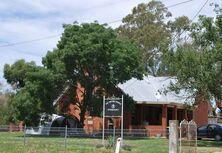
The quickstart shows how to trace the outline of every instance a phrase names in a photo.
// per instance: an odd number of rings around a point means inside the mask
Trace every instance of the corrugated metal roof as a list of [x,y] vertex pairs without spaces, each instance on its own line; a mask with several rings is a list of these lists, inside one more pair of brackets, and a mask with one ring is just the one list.
[[181,90],[179,94],[174,93],[176,92],[169,91],[168,87],[169,87],[171,83],[176,83],[176,79],[175,78],[165,77],[155,77],[148,75],[150,76],[145,76],[144,75],[143,80],[138,80],[134,78],[133,78],[122,84],[117,85],[122,91],[130,96],[138,103],[157,104],[177,104],[182,105],[186,102],[188,102],[192,100],[187,98],[191,95],[183,90]]

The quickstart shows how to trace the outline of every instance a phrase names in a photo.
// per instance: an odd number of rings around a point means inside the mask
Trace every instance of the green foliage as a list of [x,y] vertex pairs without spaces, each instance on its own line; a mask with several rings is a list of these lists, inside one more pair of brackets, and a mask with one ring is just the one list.
[[[174,60],[170,63],[172,64],[171,67],[174,71],[173,73],[175,73],[179,82],[183,85],[183,88],[188,89],[190,88],[195,89],[205,89],[204,84],[199,83],[207,80],[205,80],[207,76],[204,65],[206,61],[205,62],[203,58],[204,58],[202,53],[198,52],[190,46],[182,46],[184,47],[179,47],[175,53],[173,58]],[[198,83],[194,84],[196,83],[194,82],[200,82]]]
[[7,125],[8,124],[7,119],[8,111],[7,107],[0,107],[0,125]]
[[143,62],[146,66],[146,67],[151,74],[156,75],[156,67],[158,63],[158,59],[160,58],[160,52],[167,47],[170,40],[170,32],[167,26],[164,22],[165,19],[171,16],[171,13],[167,11],[167,8],[161,2],[157,1],[152,1],[147,4],[143,3],[138,5],[138,6],[133,8],[132,13],[123,18],[123,25],[118,28],[117,30],[120,36],[122,36],[135,39],[140,45],[143,51],[142,53],[143,55]]
[[122,83],[134,77],[141,79],[144,72],[142,63],[140,61],[141,57],[140,50],[137,44],[133,41],[129,39],[118,38],[114,30],[103,25],[99,25],[98,23],[84,24],[79,25],[75,23],[76,24],[72,24],[64,25],[64,32],[62,35],[61,39],[57,45],[57,48],[47,54],[43,60],[44,66],[53,71],[54,72],[62,72],[64,76],[72,85],[77,86],[77,81],[83,86],[85,90],[84,95],[84,102],[81,108],[81,116],[82,122],[86,110],[91,111],[93,106],[98,106],[96,103],[96,99],[101,98],[104,92],[108,93],[114,89],[114,86],[119,83]]
[[[41,113],[52,113],[54,110],[52,103],[61,92],[66,85],[73,87],[73,90],[79,82],[84,88],[84,102],[81,106],[81,119],[83,123],[86,110],[90,111],[95,110],[94,113],[99,116],[100,111],[101,102],[97,103],[105,93],[109,94],[114,89],[116,84],[125,82],[133,77],[141,79],[143,74],[143,66],[140,61],[141,58],[140,49],[136,43],[129,39],[118,39],[114,30],[98,23],[92,23],[90,24],[84,24],[80,25],[76,24],[72,24],[64,25],[64,32],[56,48],[52,52],[48,52],[45,58],[43,58],[43,63],[44,67],[36,66],[34,62],[25,62],[24,60],[20,60],[11,65],[6,64],[4,68],[4,76],[7,80],[7,82],[14,86],[16,90],[16,94],[11,97],[10,104],[13,113],[10,113],[10,117],[11,121],[24,120],[27,125],[37,125]],[[74,94],[68,93],[72,98],[68,100],[73,103]]]
[[[93,80],[96,86],[103,84],[107,84],[107,80],[114,83],[114,84],[122,82],[133,77],[141,77],[140,73],[143,69],[139,61],[140,56],[139,53],[139,49],[132,40],[118,40],[115,33],[111,28],[107,28],[103,26],[96,23],[90,24],[85,24],[79,25],[75,24],[71,25],[64,25],[65,30],[57,46],[58,48],[52,52],[48,52],[46,58],[44,58],[43,62],[46,67],[54,70],[63,68],[63,72],[67,74],[68,79],[72,80],[76,80],[78,78],[81,83],[85,84],[90,81]],[[110,77],[112,72],[112,78]]]
[[0,93],[0,106],[6,106],[7,104],[8,99],[9,97],[9,93]]
[[9,123],[9,112],[8,114],[9,110],[8,107],[7,107],[3,106],[5,107],[0,107],[0,125],[8,125]]
[[105,146],[106,149],[110,149],[114,147],[115,145],[115,138],[112,136],[108,136],[107,139],[107,144]]
[[189,17],[183,16],[175,18],[175,21],[169,21],[168,23],[170,26],[172,32],[176,32],[176,34],[181,34],[181,33],[190,29],[190,22],[188,18]]
[[[0,94],[0,125],[7,125],[9,122],[10,121],[9,116],[10,116],[9,113],[11,108],[9,106],[10,96],[12,93],[5,91],[1,93]],[[1,89],[1,85],[3,89],[3,85],[0,84],[0,87]]]
[[15,88],[17,89],[18,88],[24,87],[25,85],[27,74],[27,72],[34,71],[37,67],[35,63],[33,62],[28,62],[26,63],[24,59],[16,61],[11,67],[9,64],[5,64],[4,67],[4,76],[9,84],[10,84]]
[[8,83],[15,85],[16,93],[12,95],[9,101],[9,109],[10,107],[9,116],[9,120],[14,122],[19,121],[24,121],[28,125],[37,125],[39,121],[40,114],[44,112],[46,113],[50,113],[54,112],[52,101],[56,98],[60,91],[59,90],[63,84],[63,80],[60,75],[55,74],[45,68],[38,66],[36,66],[34,62],[27,62],[27,64],[24,60],[20,60],[11,65],[5,64],[4,75]]
[[177,48],[176,51],[171,52],[168,57],[169,66],[172,74],[177,76],[178,82],[175,87],[179,89],[183,88],[189,90],[193,92],[195,98],[201,97],[205,100],[209,100],[213,97],[217,100],[222,100],[222,59],[222,44],[221,46],[222,40],[222,21],[222,15],[218,13],[215,19],[210,17],[200,16],[198,22],[192,24],[190,28],[192,43],[188,44],[185,43]]
[[171,44],[171,37],[176,35],[188,27],[189,20],[186,16],[176,18],[176,21],[170,21],[171,14],[164,5],[164,4],[159,1],[152,1],[148,3],[142,3],[137,6],[133,8],[132,13],[127,15],[123,20],[123,24],[116,30],[120,37],[124,37],[131,38],[135,39],[139,44],[142,50],[143,59],[140,61],[143,62],[147,71],[153,75],[166,75],[167,71],[164,61],[163,62],[164,55],[168,50]]

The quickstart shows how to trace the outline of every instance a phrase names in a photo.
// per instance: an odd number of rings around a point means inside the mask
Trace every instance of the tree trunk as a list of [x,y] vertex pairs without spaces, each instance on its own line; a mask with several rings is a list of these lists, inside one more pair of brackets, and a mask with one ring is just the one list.
[[80,120],[81,127],[84,127],[85,114],[87,110],[88,112],[90,107],[91,107],[92,103],[93,89],[93,87],[89,86],[91,87],[87,87],[86,90],[84,97],[84,101],[81,107]]

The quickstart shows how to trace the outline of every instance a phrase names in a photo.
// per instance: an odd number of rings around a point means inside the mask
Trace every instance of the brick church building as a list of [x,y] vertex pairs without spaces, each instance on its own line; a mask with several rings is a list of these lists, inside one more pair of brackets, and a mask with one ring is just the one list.
[[[196,106],[192,107],[188,107],[194,100],[193,98],[189,98],[190,94],[182,90],[178,93],[173,92],[169,90],[170,84],[176,82],[176,78],[162,77],[144,76],[143,80],[138,80],[134,78],[131,79],[122,84],[119,84],[118,87],[123,93],[128,95],[134,99],[135,103],[135,110],[132,112],[124,111],[124,129],[146,129],[155,134],[159,133],[163,135],[167,128],[169,124],[169,120],[177,120],[181,121],[184,119],[190,120],[192,119],[200,126],[208,122],[208,111],[210,106],[209,103],[200,100]],[[63,105],[66,98],[65,93],[69,91],[70,87],[67,87],[54,103],[54,105],[58,105],[60,112],[63,107],[63,113],[69,115],[74,116],[78,119],[80,119],[79,115],[81,111],[79,105],[83,100],[82,92],[84,90],[79,83],[76,89],[76,102],[70,103]],[[86,111],[84,124],[86,129],[97,130],[102,129],[102,118],[95,116],[89,116]],[[113,120],[106,118],[105,123],[105,128],[112,128],[113,124],[116,128],[120,128],[120,119],[116,118]],[[66,107],[65,112],[64,111],[64,106]]]

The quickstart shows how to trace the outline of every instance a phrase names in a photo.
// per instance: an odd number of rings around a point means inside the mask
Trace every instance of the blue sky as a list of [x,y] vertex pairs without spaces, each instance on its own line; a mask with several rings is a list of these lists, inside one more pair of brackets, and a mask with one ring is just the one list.
[[[146,0],[80,0],[82,1],[76,0],[15,0],[5,1],[1,0],[0,3],[0,46],[18,42],[30,40],[59,34],[63,32],[62,25],[64,23],[71,23],[77,20],[79,23],[86,22],[92,22],[96,20],[100,23],[105,23],[121,19],[131,12],[132,8],[142,2],[150,2]],[[60,37],[54,37],[56,38],[47,39],[30,43],[4,47],[0,47],[0,80],[3,80],[3,67],[5,63],[12,64],[17,60],[22,58],[28,61],[34,61],[40,66],[42,57],[46,55],[47,51],[52,50],[56,45]],[[198,10],[199,10],[206,0],[194,0],[185,4],[170,8],[169,9],[172,13],[174,18],[178,16],[185,15],[192,18]],[[209,0],[207,6],[202,10],[200,14],[205,14],[213,17],[213,12],[209,4],[213,2],[222,3],[221,0]],[[186,0],[160,0],[167,6],[169,6]],[[116,27],[122,23],[117,21],[116,23],[110,24],[111,27]]]

